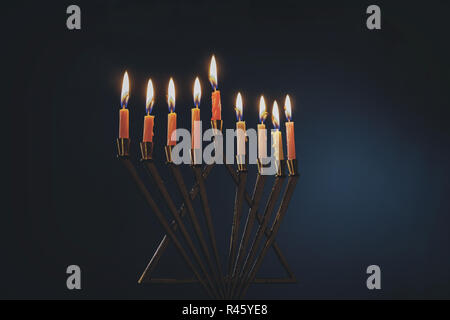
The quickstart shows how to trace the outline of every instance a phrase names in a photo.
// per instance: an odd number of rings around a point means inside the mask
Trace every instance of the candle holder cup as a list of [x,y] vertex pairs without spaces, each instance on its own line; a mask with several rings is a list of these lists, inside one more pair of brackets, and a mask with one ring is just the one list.
[[153,150],[154,146],[153,142],[141,142],[140,144],[141,154],[142,160],[152,160],[153,156]]
[[127,157],[129,156],[130,144],[130,139],[126,138],[118,138],[117,141],[118,157]]
[[215,130],[222,132],[223,128],[223,121],[221,120],[211,120],[211,128],[213,128]]

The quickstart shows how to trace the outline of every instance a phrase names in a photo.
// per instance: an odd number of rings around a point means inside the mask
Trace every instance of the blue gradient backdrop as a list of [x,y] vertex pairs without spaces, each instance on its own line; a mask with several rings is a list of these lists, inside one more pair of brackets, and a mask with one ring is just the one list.
[[[141,131],[147,77],[153,77],[157,95],[155,108],[157,144],[162,173],[169,175],[162,165],[166,113],[165,92],[170,75],[175,78],[179,127],[190,127],[191,90],[195,76],[199,75],[203,86],[202,119],[207,123],[210,113],[207,77],[209,58],[213,52],[217,57],[225,127],[234,127],[233,99],[238,89],[244,94],[244,117],[249,127],[256,127],[258,96],[263,93],[271,106],[273,99],[281,101],[286,93],[292,95],[298,154],[302,176],[277,240],[298,279],[298,284],[255,286],[249,290],[249,298],[293,299],[302,298],[450,298],[449,181],[449,48],[446,39],[448,5],[441,1],[414,3],[410,1],[378,2],[382,9],[382,31],[369,31],[365,26],[366,1],[281,1],[266,3],[257,1],[197,2],[82,1],[82,31],[65,30],[65,9],[71,3],[8,5],[8,34],[4,36],[9,46],[4,87],[8,88],[5,104],[15,117],[13,122],[4,120],[4,128],[15,138],[7,139],[10,192],[4,194],[9,210],[3,214],[1,281],[3,298],[205,298],[198,285],[166,286],[139,286],[137,280],[164,233],[115,157],[120,88],[124,69],[129,70],[131,85],[130,111],[133,149],[137,155]],[[221,193],[210,193],[220,247],[225,258],[234,194],[233,184],[224,170],[217,168],[207,183],[211,191],[214,179],[221,187]],[[167,250],[157,275],[191,276],[175,250]],[[65,287],[65,268],[71,264],[79,264],[83,272],[82,292],[70,292]],[[366,267],[376,263],[382,270],[382,291],[369,291],[366,287]],[[270,252],[260,274],[279,275],[282,270]],[[188,185],[194,180],[188,168],[184,168]]]

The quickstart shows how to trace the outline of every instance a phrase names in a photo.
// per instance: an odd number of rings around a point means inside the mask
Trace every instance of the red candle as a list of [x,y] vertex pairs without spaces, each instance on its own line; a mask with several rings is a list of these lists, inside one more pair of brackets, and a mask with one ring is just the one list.
[[147,88],[146,107],[146,115],[144,118],[143,140],[143,142],[153,142],[153,138],[154,116],[150,115],[151,112],[154,104],[154,92],[152,83],[151,79],[149,79]]
[[220,91],[217,90],[218,81],[217,80],[217,70],[216,61],[214,55],[213,55],[211,60],[209,76],[209,79],[214,91],[213,90],[212,97],[212,120],[221,120],[221,104]]
[[286,128],[287,148],[288,160],[291,160],[296,159],[295,142],[294,123],[295,122],[291,121],[292,117],[291,103],[289,95],[287,95],[285,101],[285,114],[288,121],[288,122],[285,123]]
[[200,111],[199,107],[201,96],[201,88],[200,83],[198,77],[197,77],[195,81],[194,88],[194,102],[195,106],[191,111],[191,131],[192,145],[192,149],[200,149],[201,147],[201,143],[200,120]]
[[125,72],[123,79],[122,87],[121,100],[121,108],[119,118],[119,138],[128,139],[129,137],[129,111],[127,108],[127,106],[129,98],[129,80],[127,72]]
[[168,102],[169,112],[168,117],[167,144],[168,146],[172,146],[176,145],[176,138],[175,133],[177,126],[177,116],[175,112],[175,86],[172,78],[170,78],[168,90]]

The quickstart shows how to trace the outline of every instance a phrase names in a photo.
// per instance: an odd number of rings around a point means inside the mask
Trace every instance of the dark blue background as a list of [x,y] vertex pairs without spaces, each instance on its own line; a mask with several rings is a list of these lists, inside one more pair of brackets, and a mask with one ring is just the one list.
[[[166,113],[165,95],[169,76],[175,77],[179,126],[189,128],[193,80],[198,74],[203,86],[202,119],[207,122],[210,116],[210,89],[207,79],[210,55],[216,54],[225,128],[234,126],[233,100],[238,89],[244,94],[244,116],[249,127],[256,127],[258,97],[262,92],[268,101],[282,101],[287,92],[293,99],[297,148],[302,176],[277,240],[299,281],[296,285],[260,285],[250,288],[248,298],[296,299],[301,298],[450,298],[449,123],[448,3],[441,1],[376,1],[382,8],[382,31],[370,31],[365,27],[367,1],[251,1],[201,2],[76,1],[82,10],[82,31],[68,31],[65,26],[67,2],[14,3],[3,8],[4,70],[3,121],[7,189],[3,196],[8,209],[2,213],[1,234],[2,251],[1,298],[205,298],[198,285],[137,285],[137,281],[164,232],[114,155],[122,75],[128,69],[131,85],[130,109],[134,159],[138,157],[147,78],[152,76],[158,97],[155,104],[157,149],[162,174],[169,176],[162,164]],[[226,256],[234,193],[233,184],[223,168],[216,168],[208,181],[220,249]],[[168,249],[157,273],[161,276],[191,276],[175,250]],[[82,267],[82,292],[67,291],[65,268],[73,263]],[[375,263],[382,269],[382,291],[366,290],[366,268]],[[276,276],[282,271],[273,254],[269,254],[260,274]],[[194,180],[188,168],[183,168],[188,185]],[[214,180],[221,191],[214,193]]]

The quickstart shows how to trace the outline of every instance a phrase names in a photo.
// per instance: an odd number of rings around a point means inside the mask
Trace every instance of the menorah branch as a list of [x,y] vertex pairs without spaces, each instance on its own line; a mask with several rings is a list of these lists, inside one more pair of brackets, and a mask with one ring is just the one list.
[[236,257],[236,251],[238,239],[240,223],[242,214],[242,208],[248,172],[245,166],[240,166],[238,172],[239,183],[236,188],[235,201],[233,218],[231,234],[230,239],[230,243],[228,261],[228,275],[229,283],[228,294],[231,294],[231,288],[233,276],[233,268],[235,263]]

